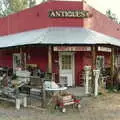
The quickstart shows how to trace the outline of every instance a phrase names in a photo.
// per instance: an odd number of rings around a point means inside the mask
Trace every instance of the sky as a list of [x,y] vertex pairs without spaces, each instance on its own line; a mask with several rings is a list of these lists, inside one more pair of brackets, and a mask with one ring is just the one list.
[[[116,17],[117,15],[119,22],[120,20],[120,0],[85,0],[88,4],[96,9],[104,14],[107,12],[105,11],[109,9],[113,12],[112,13],[116,14]],[[63,0],[66,1],[82,1],[80,0]],[[37,0],[38,4],[39,3],[43,0]]]

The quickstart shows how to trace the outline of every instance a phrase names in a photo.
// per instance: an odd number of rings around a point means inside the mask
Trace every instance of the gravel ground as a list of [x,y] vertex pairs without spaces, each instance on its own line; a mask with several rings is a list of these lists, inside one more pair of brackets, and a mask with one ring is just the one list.
[[66,113],[62,113],[58,110],[49,109],[45,110],[43,109],[27,108],[23,108],[23,107],[18,111],[15,109],[14,104],[9,103],[5,102],[0,102],[0,120],[120,120],[120,94],[118,93],[107,93],[103,95],[101,95],[99,96],[95,98],[96,97],[83,97],[81,101],[81,104],[82,106],[79,112],[77,109],[72,109],[72,107],[67,107],[67,109]]

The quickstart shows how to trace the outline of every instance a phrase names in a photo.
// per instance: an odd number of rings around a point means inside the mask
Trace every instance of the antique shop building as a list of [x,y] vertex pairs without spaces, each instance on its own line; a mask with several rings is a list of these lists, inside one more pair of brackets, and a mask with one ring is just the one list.
[[63,80],[60,78],[65,77],[67,80],[68,86],[75,86],[73,85],[80,86],[83,82],[81,75],[83,70],[86,65],[90,66],[95,69],[97,67],[111,68],[111,74],[112,76],[115,70],[115,67],[119,67],[120,63],[120,52],[119,48],[120,44],[120,25],[114,22],[93,8],[88,5],[84,2],[66,1],[59,1],[51,0],[53,1],[44,2],[37,6],[9,16],[0,19],[0,66],[5,67],[13,67],[14,70],[17,67],[19,67],[21,59],[21,53],[24,58],[24,65],[38,66],[42,71],[54,72],[58,77],[54,80],[58,81]]

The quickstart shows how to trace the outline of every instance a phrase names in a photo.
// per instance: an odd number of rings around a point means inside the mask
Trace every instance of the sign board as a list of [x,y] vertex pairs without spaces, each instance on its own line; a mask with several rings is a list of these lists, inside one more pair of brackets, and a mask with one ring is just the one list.
[[88,11],[82,10],[51,10],[48,12],[48,16],[52,18],[86,18],[90,15],[88,15]]
[[98,51],[107,52],[111,52],[112,51],[111,48],[100,46],[98,46]]
[[87,46],[56,46],[52,49],[55,51],[91,51],[91,47]]

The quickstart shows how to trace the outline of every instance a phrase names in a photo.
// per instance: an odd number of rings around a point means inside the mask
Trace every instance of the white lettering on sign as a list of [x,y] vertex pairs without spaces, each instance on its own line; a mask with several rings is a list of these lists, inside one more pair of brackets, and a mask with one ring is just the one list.
[[87,46],[55,46],[54,49],[54,51],[91,51],[91,47]]
[[109,52],[113,51],[111,49],[111,48],[100,46],[98,46],[98,51]]
[[48,16],[52,18],[86,18],[90,15],[88,15],[88,11],[82,10],[52,10],[48,12]]

